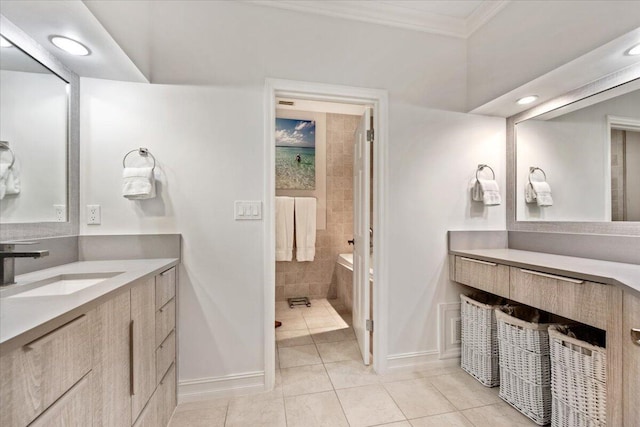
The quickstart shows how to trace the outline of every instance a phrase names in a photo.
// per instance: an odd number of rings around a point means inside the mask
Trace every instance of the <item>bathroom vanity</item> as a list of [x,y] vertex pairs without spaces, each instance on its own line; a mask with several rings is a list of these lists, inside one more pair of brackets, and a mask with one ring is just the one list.
[[92,425],[117,426],[167,426],[176,404],[176,271],[177,259],[139,259],[120,261],[86,261],[63,265],[18,276],[18,283],[0,291],[0,404],[0,426],[88,426]]
[[640,341],[640,265],[612,262],[512,249],[485,249],[463,250],[453,249],[449,254],[450,277],[453,281],[570,319],[606,331],[607,351],[607,424],[611,426],[636,426],[640,425]]

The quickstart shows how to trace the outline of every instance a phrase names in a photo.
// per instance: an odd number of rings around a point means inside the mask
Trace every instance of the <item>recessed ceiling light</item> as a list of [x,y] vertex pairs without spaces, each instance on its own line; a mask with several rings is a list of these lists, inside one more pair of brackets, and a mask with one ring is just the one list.
[[531,95],[519,99],[515,102],[520,105],[524,105],[529,104],[537,100],[538,98],[539,97],[535,95]]
[[9,47],[13,47],[13,44],[6,39],[2,36],[0,36],[0,47],[6,48]]
[[626,53],[626,54],[631,56],[636,55],[640,55],[640,43],[630,48]]
[[70,54],[78,56],[86,56],[91,53],[89,49],[81,43],[75,40],[62,36],[53,35],[55,36],[50,36],[50,42],[60,49]]

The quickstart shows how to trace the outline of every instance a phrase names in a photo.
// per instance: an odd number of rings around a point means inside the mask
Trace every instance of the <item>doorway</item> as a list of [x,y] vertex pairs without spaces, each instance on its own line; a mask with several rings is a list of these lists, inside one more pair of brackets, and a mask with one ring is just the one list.
[[[372,353],[374,370],[382,374],[386,369],[385,312],[381,310],[386,299],[386,267],[384,250],[385,234],[383,219],[385,194],[384,189],[386,162],[387,108],[387,91],[280,80],[267,80],[265,96],[265,216],[265,257],[264,261],[265,281],[265,390],[271,389],[274,383],[276,366],[275,332],[274,327],[276,308],[276,259],[275,255],[276,229],[275,196],[282,191],[276,189],[276,163],[283,153],[276,154],[275,140],[276,134],[276,123],[279,101],[307,104],[311,101],[322,103],[344,104],[359,108],[363,113],[356,118],[357,129],[353,155],[345,156],[354,159],[353,177],[342,177],[356,184],[353,189],[353,198],[358,198],[359,202],[354,204],[353,227],[354,252],[353,273],[354,278],[352,307],[353,329],[357,337],[357,345],[362,355],[362,364],[368,364]],[[375,230],[376,242],[374,249],[374,256],[370,258],[371,230]],[[375,284],[372,296],[369,284],[371,266],[375,274]],[[318,300],[318,310],[330,309],[323,301]],[[375,140],[375,150],[369,150],[371,140]],[[326,207],[326,202],[319,199],[317,205]],[[367,191],[371,186],[374,190],[371,194]],[[279,288],[279,299],[283,299]],[[369,179],[372,171],[373,180]]]

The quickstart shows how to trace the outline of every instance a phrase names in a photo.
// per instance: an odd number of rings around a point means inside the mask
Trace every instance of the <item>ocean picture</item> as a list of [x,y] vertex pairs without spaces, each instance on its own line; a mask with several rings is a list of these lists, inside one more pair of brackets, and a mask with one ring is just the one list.
[[315,190],[315,147],[316,125],[314,120],[289,119],[276,118],[276,125],[276,189]]

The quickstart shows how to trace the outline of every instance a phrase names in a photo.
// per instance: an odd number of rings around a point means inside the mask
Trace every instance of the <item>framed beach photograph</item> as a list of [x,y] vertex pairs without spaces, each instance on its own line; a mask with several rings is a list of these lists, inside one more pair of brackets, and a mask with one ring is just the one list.
[[287,118],[276,118],[276,157],[276,189],[285,190],[314,190],[316,186],[316,120],[291,119]]

